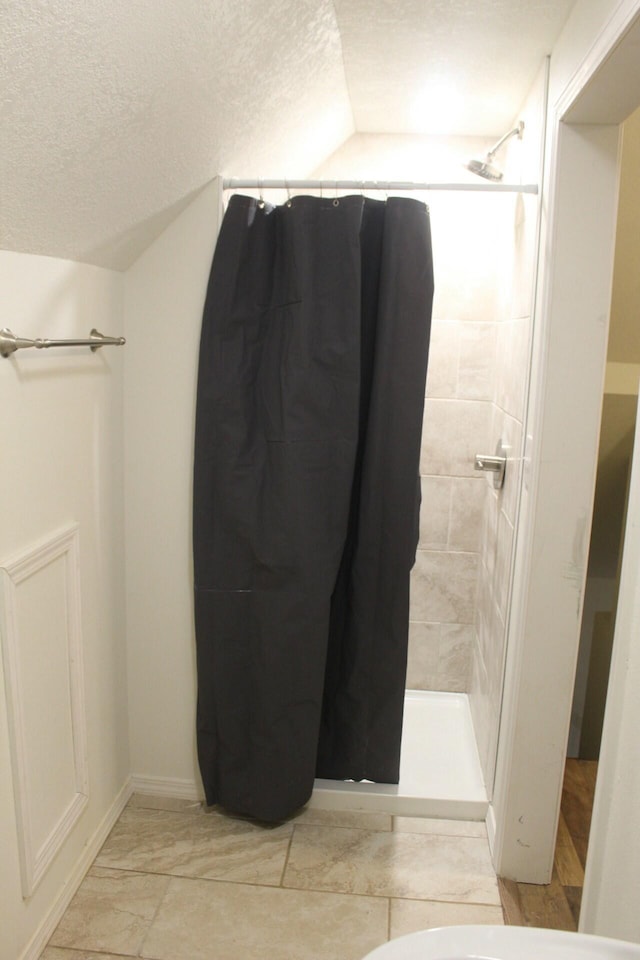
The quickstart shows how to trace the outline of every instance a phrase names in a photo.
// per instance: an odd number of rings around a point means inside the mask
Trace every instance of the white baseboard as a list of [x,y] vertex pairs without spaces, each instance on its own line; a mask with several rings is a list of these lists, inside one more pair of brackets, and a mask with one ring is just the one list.
[[167,797],[171,798],[198,801],[203,799],[203,793],[198,784],[193,780],[173,778],[149,777],[133,775],[130,780],[132,792],[149,796]]
[[19,960],[38,960],[41,954],[90,867],[133,792],[131,780],[127,780],[113,802],[92,836],[88,841],[81,855],[58,897],[53,904],[30,941],[20,956]]

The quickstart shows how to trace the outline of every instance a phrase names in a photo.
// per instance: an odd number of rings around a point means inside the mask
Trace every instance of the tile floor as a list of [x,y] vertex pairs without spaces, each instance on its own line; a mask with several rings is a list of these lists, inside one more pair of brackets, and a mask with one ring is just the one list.
[[308,809],[284,824],[266,827],[183,801],[134,795],[105,843],[43,953],[41,960],[121,960],[125,956],[160,960],[330,960],[358,960],[384,941],[422,928],[460,923],[503,923],[498,885],[491,865],[484,824]]

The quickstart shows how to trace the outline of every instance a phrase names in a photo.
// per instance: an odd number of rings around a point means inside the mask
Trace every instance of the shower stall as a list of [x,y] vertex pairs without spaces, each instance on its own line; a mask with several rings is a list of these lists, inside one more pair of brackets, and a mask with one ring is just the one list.
[[[430,344],[420,462],[422,500],[419,545],[412,573],[407,681],[399,784],[316,779],[311,805],[327,809],[376,810],[400,815],[483,820],[487,814],[495,765],[505,657],[511,572],[521,475],[523,432],[530,349],[534,254],[538,214],[537,195],[525,186],[520,192],[438,190],[427,196],[433,233],[436,286]],[[479,472],[476,460],[491,458],[498,445],[506,460],[505,482],[493,483],[494,472]],[[362,137],[362,150],[369,156],[376,150],[371,136]],[[540,142],[530,145],[534,158]],[[533,167],[531,181],[537,180],[538,170]]]
[[[420,467],[422,492],[419,550],[412,573],[408,670],[399,785],[317,781],[311,804],[327,808],[386,811],[401,815],[484,820],[492,792],[501,705],[516,524],[522,471],[538,214],[538,197],[525,194],[468,193],[451,191],[428,194],[434,246],[435,290]],[[542,81],[524,108],[527,135],[514,137],[509,144],[505,182],[537,182],[540,175],[543,110]],[[382,174],[403,166],[402,151],[390,148],[389,138],[360,135],[345,157],[336,156],[320,173],[328,178],[366,172],[374,155]],[[475,470],[476,454],[493,454],[501,440],[507,460],[503,487],[493,486],[492,475]],[[443,150],[442,163],[450,165],[452,145]]]
[[[409,138],[357,133],[313,175],[332,183],[343,178],[466,183],[483,189],[413,193],[429,205],[433,240],[435,291],[420,468],[422,495],[419,550],[412,575],[407,688],[400,782],[397,786],[317,780],[311,804],[356,809],[383,809],[410,815],[484,819],[491,794],[502,692],[512,559],[522,461],[524,408],[529,365],[533,279],[537,240],[538,196],[528,193],[505,193],[463,168],[468,156],[482,156],[492,144],[489,138]],[[195,666],[190,637],[193,612],[189,518],[193,438],[183,426],[193,421],[198,344],[202,307],[220,213],[226,196],[219,179],[205,189],[128,273],[125,318],[128,354],[124,397],[130,411],[126,425],[127,618],[132,784],[136,792],[201,799],[194,740]],[[542,74],[518,116],[525,122],[524,138],[512,137],[500,157],[505,184],[539,184],[545,83]],[[495,490],[490,475],[474,470],[476,454],[492,454],[500,438],[508,449],[505,487]],[[175,351],[175,316],[185,317],[183,350]],[[145,329],[157,331],[154,364],[150,368]],[[271,202],[287,202],[285,190],[265,197]]]

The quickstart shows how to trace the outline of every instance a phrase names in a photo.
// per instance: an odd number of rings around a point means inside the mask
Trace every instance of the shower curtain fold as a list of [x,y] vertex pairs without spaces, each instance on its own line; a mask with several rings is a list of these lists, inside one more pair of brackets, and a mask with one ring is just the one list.
[[428,212],[421,202],[397,198],[384,203],[355,196],[332,200],[301,196],[275,209],[245,196],[232,196],[216,247],[205,304],[200,350],[196,419],[193,526],[198,694],[197,721],[198,756],[207,801],[269,822],[285,818],[309,800],[315,776],[397,782],[406,666],[409,572],[415,558],[419,503],[419,456],[433,284]]

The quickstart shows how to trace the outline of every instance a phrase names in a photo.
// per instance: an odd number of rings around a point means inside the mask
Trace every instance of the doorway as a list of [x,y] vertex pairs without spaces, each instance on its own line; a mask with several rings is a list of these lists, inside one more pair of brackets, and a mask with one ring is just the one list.
[[576,667],[593,502],[606,356],[617,203],[619,126],[640,103],[640,70],[637,53],[640,40],[640,9],[637,3],[620,4],[586,47],[582,62],[565,47],[552,63],[544,214],[532,390],[524,471],[522,525],[516,566],[507,671],[494,801],[489,820],[494,826],[494,862],[500,875],[531,883],[547,883],[551,875]]
[[639,107],[622,125],[620,160],[620,180],[611,307],[594,502],[579,649],[567,757],[596,762],[599,757],[620,579],[620,573],[640,373],[640,284],[637,267],[640,260],[640,113]]

